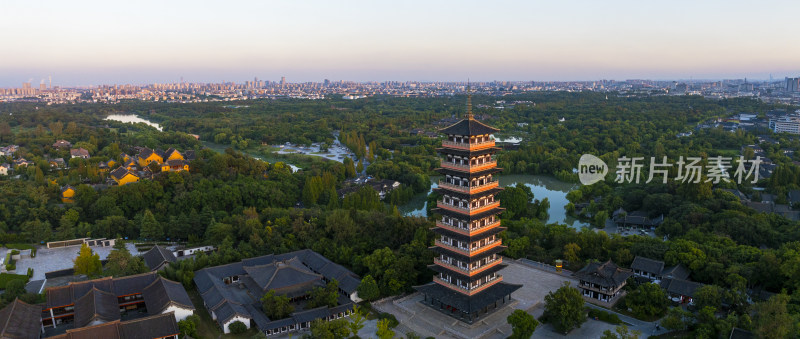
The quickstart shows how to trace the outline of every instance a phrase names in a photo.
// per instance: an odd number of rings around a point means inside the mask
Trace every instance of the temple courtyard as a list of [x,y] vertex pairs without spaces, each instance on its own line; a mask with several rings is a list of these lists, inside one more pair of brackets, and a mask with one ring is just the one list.
[[[553,267],[525,260],[503,259],[509,266],[500,271],[505,281],[514,284],[520,284],[524,286],[511,295],[514,300],[494,313],[471,325],[462,322],[447,316],[420,303],[423,297],[419,292],[397,299],[386,299],[372,303],[375,309],[395,315],[400,324],[395,330],[398,335],[413,332],[423,337],[432,336],[438,338],[506,338],[511,334],[511,328],[505,319],[516,309],[523,309],[538,318],[543,313],[544,297],[551,291],[556,291],[565,281],[576,287],[577,281],[567,272],[557,273]],[[591,320],[575,331],[595,333],[598,329],[601,333],[608,328],[613,329],[613,325]],[[553,332],[550,326],[544,325],[539,327],[533,337],[563,337],[563,335]],[[595,323],[603,328],[596,328]]]

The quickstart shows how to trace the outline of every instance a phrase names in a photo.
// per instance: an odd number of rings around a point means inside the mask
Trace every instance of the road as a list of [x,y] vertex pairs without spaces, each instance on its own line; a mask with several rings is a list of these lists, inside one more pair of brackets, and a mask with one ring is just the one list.
[[662,327],[656,332],[656,326],[661,320],[650,322],[639,320],[634,318],[614,311],[588,303],[586,303],[587,306],[593,308],[615,314],[631,329],[639,331],[642,333],[643,337],[647,337],[653,335],[657,335],[669,332]]

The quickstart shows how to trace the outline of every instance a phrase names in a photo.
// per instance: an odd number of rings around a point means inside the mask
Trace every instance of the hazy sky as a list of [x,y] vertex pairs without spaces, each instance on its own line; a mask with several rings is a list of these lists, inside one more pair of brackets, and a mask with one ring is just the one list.
[[0,0],[0,87],[17,87],[30,79],[35,85],[52,74],[54,85],[83,85],[103,83],[140,83],[186,81],[213,82],[259,79],[276,80],[285,75],[289,82],[332,80],[557,80],[715,78],[780,78],[800,75],[800,1],[607,1],[538,1],[406,1],[314,1],[292,0],[225,1],[175,0],[145,1],[68,1]]

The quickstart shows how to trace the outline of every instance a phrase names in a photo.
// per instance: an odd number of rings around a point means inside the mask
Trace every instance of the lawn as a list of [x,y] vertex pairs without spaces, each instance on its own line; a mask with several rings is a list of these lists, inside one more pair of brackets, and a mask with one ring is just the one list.
[[202,298],[196,288],[186,289],[186,290],[195,308],[195,314],[199,316],[201,320],[199,324],[197,324],[197,333],[198,339],[232,338],[250,338],[257,334],[257,330],[253,328],[244,333],[236,335],[232,334],[223,334],[215,321],[211,318],[210,314],[204,306]]
[[21,275],[6,273],[0,273],[0,289],[5,289],[8,282],[12,281],[13,280],[21,280],[27,283],[28,279],[27,275]]

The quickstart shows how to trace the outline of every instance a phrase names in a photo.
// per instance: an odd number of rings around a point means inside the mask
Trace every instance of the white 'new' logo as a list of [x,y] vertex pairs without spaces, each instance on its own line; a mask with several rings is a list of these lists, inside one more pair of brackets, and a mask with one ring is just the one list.
[[608,166],[604,161],[593,155],[585,154],[579,159],[578,172],[580,182],[584,185],[591,185],[604,179],[608,171]]

